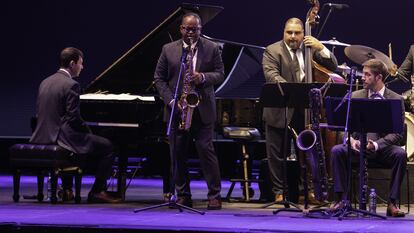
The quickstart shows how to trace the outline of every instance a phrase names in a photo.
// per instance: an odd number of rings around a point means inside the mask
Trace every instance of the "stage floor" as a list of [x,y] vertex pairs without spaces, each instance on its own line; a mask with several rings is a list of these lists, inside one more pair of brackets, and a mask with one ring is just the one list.
[[[261,208],[264,203],[235,203],[223,202],[223,210],[206,211],[206,185],[204,181],[192,181],[191,185],[193,193],[194,207],[198,210],[205,211],[205,215],[201,215],[191,212],[185,211],[181,213],[176,209],[171,209],[164,207],[133,214],[134,209],[162,203],[162,180],[154,178],[149,179],[133,179],[126,195],[126,202],[121,204],[86,204],[87,193],[93,181],[92,177],[83,178],[82,199],[82,204],[66,203],[52,205],[46,202],[40,203],[34,200],[21,199],[19,203],[13,203],[12,198],[12,175],[1,175],[0,180],[0,231],[16,232],[62,232],[62,228],[67,232],[99,232],[166,231],[211,232],[414,232],[414,215],[411,214],[399,219],[391,218],[384,220],[351,217],[340,221],[335,218],[324,218],[307,217],[300,213],[283,212],[273,216],[273,211],[283,207],[275,205],[265,209]],[[21,182],[21,194],[32,195],[36,193],[35,177],[23,176]],[[222,196],[225,196],[230,185],[228,181],[223,181]],[[241,196],[241,191],[237,184],[233,196]],[[378,207],[378,214],[385,214],[385,205]],[[260,195],[257,186],[253,186],[255,190],[255,200]],[[407,210],[405,205],[402,210]]]

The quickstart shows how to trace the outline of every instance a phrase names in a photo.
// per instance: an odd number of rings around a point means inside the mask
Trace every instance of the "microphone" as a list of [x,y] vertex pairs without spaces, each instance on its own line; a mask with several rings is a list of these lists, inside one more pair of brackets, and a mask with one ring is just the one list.
[[184,63],[188,54],[190,51],[190,46],[186,46],[188,47],[182,47],[182,50],[181,63]]
[[324,4],[332,8],[340,10],[348,8],[349,8],[351,7],[347,4],[343,4],[329,3]]

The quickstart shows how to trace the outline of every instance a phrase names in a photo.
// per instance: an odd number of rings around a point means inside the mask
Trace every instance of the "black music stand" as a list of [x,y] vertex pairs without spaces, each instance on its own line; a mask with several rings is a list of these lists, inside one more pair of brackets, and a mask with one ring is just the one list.
[[[260,101],[263,107],[284,108],[284,121],[284,137],[282,145],[283,163],[282,162],[283,176],[283,201],[275,201],[263,207],[265,208],[277,204],[284,205],[285,208],[274,211],[274,215],[282,211],[297,212],[312,212],[321,211],[316,209],[308,210],[308,193],[306,181],[306,166],[301,167],[305,184],[304,185],[305,198],[304,203],[305,208],[303,210],[297,205],[289,201],[288,197],[288,193],[286,185],[287,181],[287,173],[286,169],[288,129],[287,117],[288,113],[288,108],[304,109],[309,107],[309,91],[313,88],[320,88],[325,84],[321,83],[268,83],[263,86],[261,94]],[[325,95],[339,96],[343,96],[346,92],[348,86],[341,84],[331,84],[329,88],[326,91]],[[290,205],[296,207],[296,209],[290,209]]]
[[[359,168],[360,172],[359,181],[360,186],[359,193],[359,209],[353,208],[349,200],[345,200],[345,208],[332,216],[337,216],[340,221],[351,214],[361,214],[386,219],[384,216],[366,211],[366,198],[367,190],[365,173],[366,169],[366,162],[365,153],[367,140],[366,139],[367,133],[403,133],[403,127],[402,112],[403,110],[401,100],[397,99],[356,99],[351,99],[351,104],[349,118],[349,132],[355,132],[360,134],[360,143],[361,143]],[[332,130],[344,130],[347,118],[346,109],[347,105],[339,98],[331,98],[327,97],[325,103],[328,123],[328,127]],[[351,161],[350,134],[348,134],[348,154],[349,160],[348,169],[351,169]],[[347,196],[349,195],[350,179],[351,171],[348,171],[348,185]]]

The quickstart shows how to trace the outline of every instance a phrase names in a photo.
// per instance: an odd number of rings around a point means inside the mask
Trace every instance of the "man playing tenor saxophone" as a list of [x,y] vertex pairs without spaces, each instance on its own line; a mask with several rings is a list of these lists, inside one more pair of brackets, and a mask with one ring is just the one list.
[[[172,110],[174,110],[169,136],[172,175],[177,193],[177,203],[192,207],[192,203],[187,166],[188,151],[189,145],[195,141],[195,146],[200,159],[202,170],[208,186],[208,209],[221,209],[221,186],[219,166],[212,142],[213,136],[214,124],[216,117],[216,109],[214,89],[214,85],[221,83],[224,79],[224,67],[218,45],[210,41],[200,37],[202,23],[200,17],[194,13],[188,13],[183,16],[180,28],[182,38],[167,44],[163,46],[154,75],[155,85],[165,104],[165,111],[164,120],[169,120]],[[176,85],[178,89],[177,101],[173,101]],[[178,87],[177,83],[180,76]]]

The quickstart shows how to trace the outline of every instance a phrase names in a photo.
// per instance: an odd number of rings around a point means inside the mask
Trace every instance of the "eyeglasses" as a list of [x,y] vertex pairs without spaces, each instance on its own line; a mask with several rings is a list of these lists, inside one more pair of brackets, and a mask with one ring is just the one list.
[[201,31],[201,27],[191,27],[181,26],[181,30],[182,29],[187,33],[193,32],[194,33],[199,31],[200,29]]

